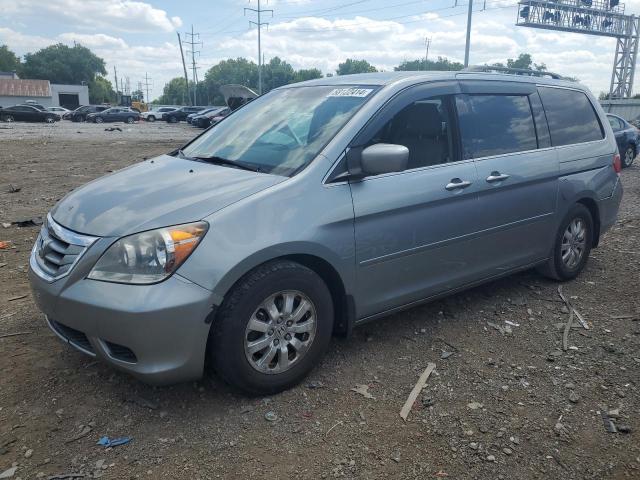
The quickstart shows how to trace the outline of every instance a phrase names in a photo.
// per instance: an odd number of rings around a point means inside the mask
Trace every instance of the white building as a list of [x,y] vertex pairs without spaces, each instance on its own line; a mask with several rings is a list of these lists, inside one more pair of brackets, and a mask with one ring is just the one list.
[[27,102],[28,101],[33,101],[46,107],[55,106],[61,106],[70,109],[74,109],[80,106],[89,104],[89,98],[88,87],[85,85],[70,85],[52,84],[47,80],[18,79],[14,72],[0,72],[0,107],[6,107]]

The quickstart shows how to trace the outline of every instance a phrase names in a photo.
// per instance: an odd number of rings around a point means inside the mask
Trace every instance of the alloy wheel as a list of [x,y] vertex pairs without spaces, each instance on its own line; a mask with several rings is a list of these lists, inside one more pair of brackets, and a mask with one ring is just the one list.
[[634,161],[635,157],[635,153],[633,147],[630,146],[626,149],[623,161],[625,167],[628,167],[632,165]]
[[566,267],[570,269],[574,269],[578,266],[584,255],[586,244],[586,224],[582,218],[574,218],[567,227],[562,238],[561,251],[562,260]]
[[265,299],[252,314],[245,331],[244,347],[247,360],[252,367],[262,373],[273,374],[283,373],[299,363],[300,359],[307,353],[315,337],[317,328],[316,308],[312,301],[303,292],[292,290],[277,292]]

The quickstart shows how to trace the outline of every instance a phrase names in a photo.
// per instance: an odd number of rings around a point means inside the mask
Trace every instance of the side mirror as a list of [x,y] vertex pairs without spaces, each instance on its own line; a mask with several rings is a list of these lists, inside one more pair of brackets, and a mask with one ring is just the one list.
[[406,170],[408,164],[409,152],[408,148],[402,145],[378,143],[370,146],[364,149],[361,154],[361,164],[362,172],[367,175],[375,175],[394,172],[398,172]]

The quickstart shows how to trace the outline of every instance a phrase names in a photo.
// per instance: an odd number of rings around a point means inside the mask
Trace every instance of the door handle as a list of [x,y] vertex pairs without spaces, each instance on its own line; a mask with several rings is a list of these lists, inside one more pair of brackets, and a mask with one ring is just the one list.
[[466,188],[472,184],[472,182],[466,181],[464,181],[459,178],[454,178],[445,187],[446,190],[451,191],[459,189],[463,189]]
[[486,181],[490,183],[502,181],[507,179],[511,176],[506,174],[501,174],[501,173],[497,171],[493,171],[486,179]]

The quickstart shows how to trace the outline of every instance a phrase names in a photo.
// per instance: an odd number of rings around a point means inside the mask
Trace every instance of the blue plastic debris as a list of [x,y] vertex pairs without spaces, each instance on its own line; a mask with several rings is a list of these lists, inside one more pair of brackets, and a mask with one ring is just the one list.
[[111,439],[107,436],[103,436],[96,444],[106,447],[114,447],[127,444],[133,439],[130,437],[122,437]]

